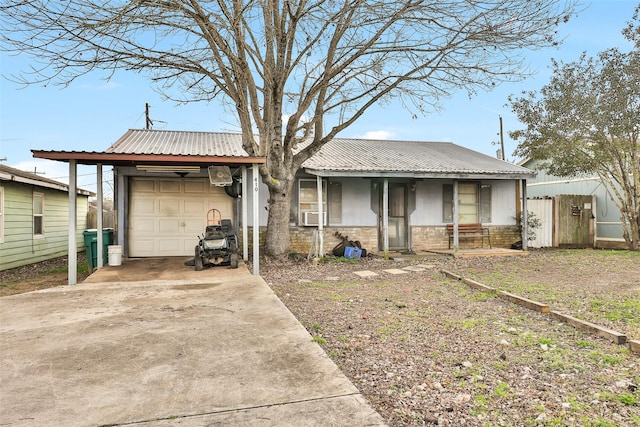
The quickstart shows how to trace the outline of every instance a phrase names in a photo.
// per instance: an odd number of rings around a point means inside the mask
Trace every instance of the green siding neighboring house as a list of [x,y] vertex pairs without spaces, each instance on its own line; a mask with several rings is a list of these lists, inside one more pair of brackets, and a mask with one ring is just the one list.
[[[69,206],[68,185],[0,164],[0,271],[45,260],[68,255],[68,240]],[[86,228],[86,222],[89,198],[93,193],[83,190],[78,190],[77,217],[77,246],[80,251],[84,249],[83,232]]]

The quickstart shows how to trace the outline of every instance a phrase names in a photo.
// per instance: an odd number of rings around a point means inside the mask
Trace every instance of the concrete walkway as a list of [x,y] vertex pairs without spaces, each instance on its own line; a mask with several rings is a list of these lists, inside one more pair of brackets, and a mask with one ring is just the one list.
[[[132,425],[157,426],[246,426],[379,426],[385,423],[275,295],[260,277],[253,276],[242,266],[235,271],[222,266],[195,273],[192,268],[171,269],[171,261],[135,260],[118,267],[104,267],[81,284],[0,298],[0,425],[21,426],[63,425],[68,426]],[[143,274],[149,280],[135,280],[140,269],[149,271]],[[138,262],[138,273],[130,266]]]

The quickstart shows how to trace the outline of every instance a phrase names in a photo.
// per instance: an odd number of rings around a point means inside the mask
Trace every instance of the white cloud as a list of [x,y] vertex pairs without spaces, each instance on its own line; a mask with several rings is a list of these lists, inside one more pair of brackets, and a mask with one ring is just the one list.
[[375,131],[367,131],[364,135],[360,136],[360,138],[365,139],[382,140],[386,140],[391,139],[393,138],[395,134],[393,131],[383,130],[377,130]]
[[22,161],[16,164],[10,164],[9,166],[26,172],[35,173],[45,178],[52,179],[63,183],[68,184],[69,167],[68,163],[52,161],[43,159],[35,159],[37,160]]
[[121,84],[112,81],[108,81],[102,85],[98,86],[98,89],[101,90],[107,90],[116,89],[122,86]]
[[121,84],[115,82],[110,80],[100,84],[90,83],[86,83],[79,86],[79,87],[83,89],[96,90],[109,90],[116,89],[122,86]]
[[[283,114],[282,119],[282,121],[283,127],[287,125],[288,121],[291,116],[291,114]],[[308,116],[304,115],[300,118],[300,123],[307,123],[311,120],[310,119]]]

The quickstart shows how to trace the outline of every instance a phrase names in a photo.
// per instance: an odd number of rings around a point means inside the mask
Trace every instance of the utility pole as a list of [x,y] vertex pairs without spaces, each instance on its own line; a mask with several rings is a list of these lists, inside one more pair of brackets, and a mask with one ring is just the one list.
[[503,117],[499,116],[499,122],[500,126],[499,130],[500,130],[499,134],[500,134],[501,153],[501,157],[504,162],[505,158],[505,152],[503,134],[503,125],[502,118]]
[[149,108],[150,107],[148,103],[146,103],[145,106],[146,127],[147,130],[151,129],[151,128],[153,125],[153,121],[150,119]]

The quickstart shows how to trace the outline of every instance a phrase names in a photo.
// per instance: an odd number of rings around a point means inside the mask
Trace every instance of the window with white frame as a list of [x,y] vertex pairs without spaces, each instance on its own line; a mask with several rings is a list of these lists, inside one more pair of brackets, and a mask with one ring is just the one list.
[[[298,202],[299,224],[305,226],[317,226],[319,222],[318,218],[319,216],[317,183],[315,179],[300,179],[299,182]],[[327,225],[327,192],[326,181],[322,180],[322,202],[323,224]]]
[[4,188],[0,186],[0,243],[4,243]]
[[40,193],[33,193],[33,237],[44,237],[44,194]]

